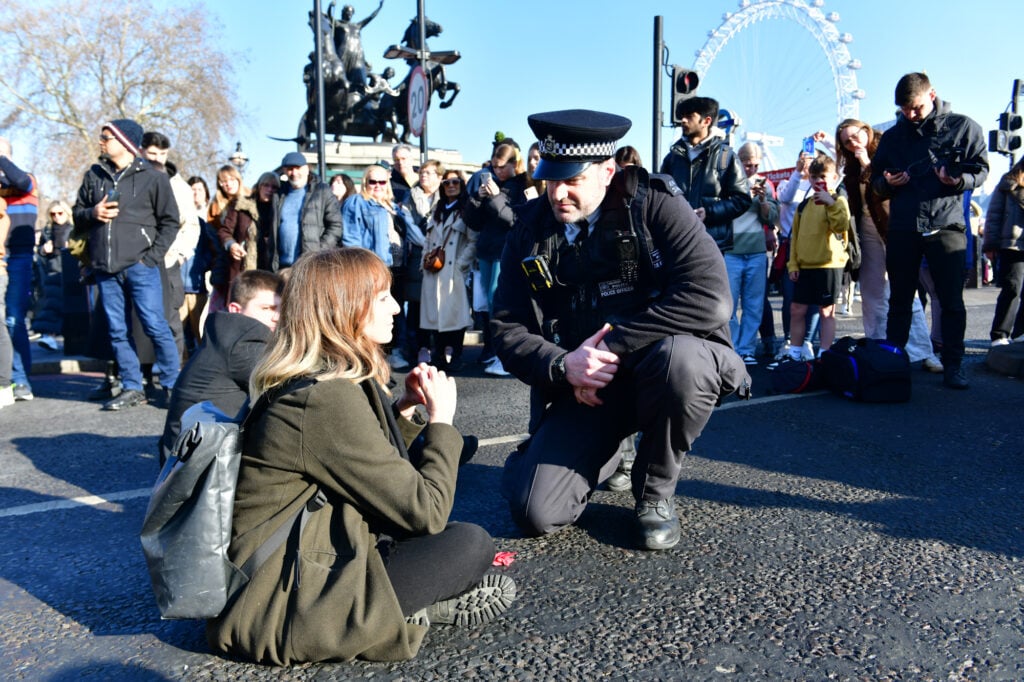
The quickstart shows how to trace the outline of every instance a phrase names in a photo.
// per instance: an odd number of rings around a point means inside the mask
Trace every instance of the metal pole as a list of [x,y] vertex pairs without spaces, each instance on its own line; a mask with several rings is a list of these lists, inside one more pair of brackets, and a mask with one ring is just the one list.
[[425,17],[425,0],[418,0],[418,10],[420,45],[420,65],[424,73],[427,77],[427,87],[424,116],[423,129],[420,138],[420,161],[421,165],[427,160],[428,144],[428,119],[429,105],[431,96],[430,87],[431,78],[428,70],[427,61],[427,55]]
[[653,61],[652,142],[652,152],[650,168],[654,171],[658,169],[660,154],[660,148],[661,128],[663,119],[662,104],[662,91],[663,49],[662,16],[654,16],[654,32],[653,41],[654,57]]
[[[1015,79],[1013,82],[1013,91],[1011,99],[1011,113],[1016,114],[1018,113],[1018,105],[1022,87],[1022,79]],[[1014,150],[1010,150],[1009,159],[1010,171],[1016,163]]]
[[318,158],[318,169],[320,181],[326,182],[325,138],[326,121],[323,70],[323,39],[321,27],[323,18],[321,7],[321,0],[314,0],[314,12],[316,20],[314,35],[315,41],[315,64],[314,73],[317,96],[317,116],[316,147]]

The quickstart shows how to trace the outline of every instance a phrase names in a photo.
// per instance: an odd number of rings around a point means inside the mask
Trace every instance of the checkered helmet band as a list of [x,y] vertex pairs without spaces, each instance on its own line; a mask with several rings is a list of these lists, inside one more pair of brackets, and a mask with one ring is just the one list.
[[605,159],[614,155],[616,147],[616,141],[577,143],[565,143],[556,141],[551,134],[538,141],[540,154],[544,157],[557,161],[565,161],[599,159]]

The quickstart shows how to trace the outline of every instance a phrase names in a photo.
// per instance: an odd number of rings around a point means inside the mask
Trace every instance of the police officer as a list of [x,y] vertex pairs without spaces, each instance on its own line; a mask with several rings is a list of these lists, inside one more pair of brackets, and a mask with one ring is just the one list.
[[527,121],[539,140],[541,158],[533,177],[547,181],[547,195],[524,205],[504,250],[492,321],[496,352],[507,370],[531,386],[530,437],[506,461],[501,488],[515,520],[528,534],[548,534],[576,521],[595,487],[614,472],[619,441],[633,432],[643,432],[631,476],[640,546],[653,550],[669,549],[679,541],[680,525],[673,498],[684,454],[700,434],[719,398],[737,390],[749,394],[749,376],[731,345],[728,323],[732,306],[725,267],[719,250],[670,176],[650,176],[640,167],[617,170],[613,157],[617,142],[632,125],[625,117],[584,109],[533,114]]

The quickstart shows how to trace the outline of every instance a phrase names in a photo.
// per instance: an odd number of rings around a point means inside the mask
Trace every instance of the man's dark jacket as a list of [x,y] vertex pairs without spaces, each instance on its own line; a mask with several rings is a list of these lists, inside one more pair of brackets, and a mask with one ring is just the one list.
[[215,312],[207,321],[202,345],[184,367],[173,389],[160,446],[162,461],[169,454],[180,431],[182,415],[189,407],[208,399],[225,414],[234,417],[238,415],[248,399],[249,379],[271,335],[271,330],[258,320],[239,313]]
[[[339,202],[327,184],[321,183],[312,173],[306,186],[306,193],[300,211],[300,254],[340,246],[343,232],[343,225]],[[285,183],[280,192],[273,196],[273,223],[268,226],[259,225],[260,247],[258,257],[258,268],[275,272],[280,269],[278,247],[278,234],[281,217],[281,206],[286,195],[294,191],[290,184]]]
[[[163,266],[163,258],[179,230],[179,212],[167,174],[156,170],[143,159],[136,157],[115,182],[116,171],[110,161],[102,160],[86,171],[73,211],[76,230],[88,235],[88,251],[93,269],[112,274],[116,274],[139,262],[151,267]],[[107,195],[108,191],[115,188],[121,193],[118,202],[118,216],[110,222],[100,222],[93,217],[93,207]]]
[[[964,229],[964,214],[962,192],[982,186],[988,174],[986,143],[981,127],[970,118],[952,112],[949,104],[936,97],[933,112],[918,125],[898,114],[897,123],[883,134],[871,163],[871,183],[876,195],[890,200],[889,231],[928,231],[954,226]],[[980,165],[980,172],[963,172],[960,183],[954,186],[942,184],[934,171],[936,162],[946,158],[952,147],[962,150],[962,163]],[[898,187],[890,186],[882,173],[887,170],[909,170],[912,179],[908,184]]]
[[[732,348],[728,322],[733,308],[724,261],[719,250],[669,177],[650,176],[650,188],[643,205],[644,220],[654,246],[655,261],[661,265],[656,276],[657,290],[650,290],[651,298],[630,314],[619,314],[605,321],[615,326],[603,339],[611,351],[625,358],[671,335],[689,335],[717,342]],[[519,379],[534,387],[552,387],[551,367],[557,357],[568,350],[545,338],[542,333],[543,320],[552,315],[543,302],[535,306],[529,285],[520,264],[523,259],[538,252],[538,245],[555,235],[564,234],[564,226],[555,219],[546,196],[528,202],[522,209],[504,250],[492,317],[495,344],[504,367]],[[601,218],[593,228],[592,240],[598,230],[607,229],[612,221],[621,225],[624,202],[629,193],[622,188],[626,172],[617,173],[601,207]]]
[[746,212],[752,203],[748,180],[736,154],[717,133],[710,137],[698,144],[700,151],[697,157],[690,161],[688,140],[681,139],[674,144],[662,163],[661,172],[672,176],[693,208],[705,208],[704,224],[721,251],[733,246],[732,221]]

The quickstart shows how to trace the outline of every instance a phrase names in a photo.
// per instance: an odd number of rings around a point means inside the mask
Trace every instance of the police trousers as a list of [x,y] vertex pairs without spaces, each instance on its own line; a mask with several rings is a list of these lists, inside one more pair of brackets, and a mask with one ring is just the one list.
[[577,403],[571,391],[560,391],[547,406],[528,439],[505,462],[501,489],[515,521],[527,533],[537,535],[553,532],[575,522],[584,509],[593,490],[616,470],[618,445],[623,438],[638,431],[642,432],[632,473],[632,490],[635,498],[654,501],[670,498],[674,493],[683,458],[702,431],[720,398],[738,390],[749,391],[750,379],[739,356],[729,346],[684,335],[667,337],[633,356],[619,368],[614,380],[598,393],[604,404],[592,407]]

